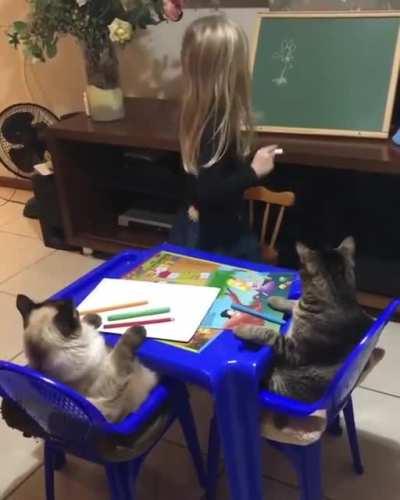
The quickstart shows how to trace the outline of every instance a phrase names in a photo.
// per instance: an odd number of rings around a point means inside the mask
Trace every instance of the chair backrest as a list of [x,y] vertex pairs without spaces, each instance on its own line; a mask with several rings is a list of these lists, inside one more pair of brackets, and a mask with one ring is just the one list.
[[[261,245],[267,243],[270,248],[275,248],[276,243],[282,223],[285,211],[285,209],[294,205],[295,201],[295,194],[292,192],[274,192],[262,186],[255,186],[247,189],[244,194],[245,199],[249,201],[249,216],[250,226],[254,229],[254,208],[255,202],[260,202],[265,204],[262,221],[259,241]],[[266,242],[268,223],[271,217],[271,206],[279,206],[277,215],[275,219],[275,223],[271,232],[271,236],[268,242]]]
[[49,379],[32,369],[0,360],[0,396],[10,400],[27,414],[48,434],[48,438],[62,443],[66,446],[76,446],[81,447],[105,421],[104,416],[89,402],[76,392],[64,385]]
[[322,407],[326,408],[328,414],[336,414],[343,406],[346,402],[359,381],[366,366],[383,330],[400,305],[400,301],[398,298],[388,306],[374,322],[362,340],[350,354],[347,358],[331,383],[322,401]]

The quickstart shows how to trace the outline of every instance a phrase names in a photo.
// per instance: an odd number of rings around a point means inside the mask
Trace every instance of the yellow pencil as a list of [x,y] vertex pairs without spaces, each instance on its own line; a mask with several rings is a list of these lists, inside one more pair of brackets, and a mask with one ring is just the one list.
[[148,303],[148,301],[136,301],[138,302],[134,302],[121,304],[111,306],[107,306],[99,308],[89,310],[79,311],[79,315],[95,314],[114,310],[127,308],[145,305],[149,304]]

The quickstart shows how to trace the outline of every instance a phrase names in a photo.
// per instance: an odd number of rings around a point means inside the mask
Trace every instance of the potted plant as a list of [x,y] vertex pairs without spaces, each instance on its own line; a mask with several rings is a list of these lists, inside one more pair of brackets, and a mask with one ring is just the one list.
[[178,21],[182,18],[183,0],[27,0],[30,7],[28,19],[14,21],[8,33],[10,43],[15,47],[21,46],[25,54],[35,61],[45,61],[56,56],[59,37],[71,35],[77,39],[82,48],[85,57],[87,77],[87,87],[86,94],[91,115],[94,120],[107,121],[119,119],[124,116],[123,96],[120,85],[117,57],[115,51],[115,45],[123,46],[130,42],[137,30],[166,21]]

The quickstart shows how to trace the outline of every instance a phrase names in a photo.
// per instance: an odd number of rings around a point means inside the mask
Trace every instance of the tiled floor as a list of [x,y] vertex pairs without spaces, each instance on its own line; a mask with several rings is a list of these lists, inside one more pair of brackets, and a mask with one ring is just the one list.
[[[400,496],[400,383],[398,363],[400,356],[400,325],[391,324],[382,335],[381,343],[387,354],[383,362],[355,393],[355,407],[366,471],[364,477],[356,477],[351,470],[346,438],[325,438],[324,479],[326,497],[332,500],[351,500],[358,498],[365,500],[398,500]],[[0,300],[2,328],[0,334],[0,358],[24,362],[22,352],[22,326],[15,308],[15,295],[20,292],[42,299],[97,265],[99,261],[93,258],[44,248],[40,238],[40,230],[37,222],[22,218],[22,205],[11,203],[3,205],[0,199]],[[199,500],[203,494],[196,485],[195,477],[179,429],[175,426],[150,455],[141,475],[139,487],[139,500]],[[38,500],[44,498],[41,447],[40,443],[22,437],[18,432],[8,429],[0,418],[0,499],[19,500]],[[70,459],[66,468],[56,476],[57,500],[77,499],[81,500],[108,499],[106,482],[100,468],[86,464],[76,459]],[[295,500],[299,498],[294,474],[286,462],[275,452],[265,445],[263,470],[266,498],[270,500]],[[212,410],[208,395],[198,390],[193,390],[193,402],[203,448],[206,449],[208,419]],[[221,478],[219,499],[229,499],[225,479]],[[25,201],[28,193],[18,192],[13,195],[14,200]],[[0,190],[0,198],[7,198],[13,194],[11,190]]]

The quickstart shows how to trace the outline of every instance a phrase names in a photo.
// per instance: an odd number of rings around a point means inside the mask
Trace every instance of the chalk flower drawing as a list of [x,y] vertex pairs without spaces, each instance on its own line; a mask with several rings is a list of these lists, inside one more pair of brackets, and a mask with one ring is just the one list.
[[282,67],[280,75],[272,80],[277,86],[287,85],[288,81],[287,76],[289,72],[294,66],[296,45],[292,39],[287,39],[282,41],[281,45],[280,50],[273,55],[273,58],[281,61]]

